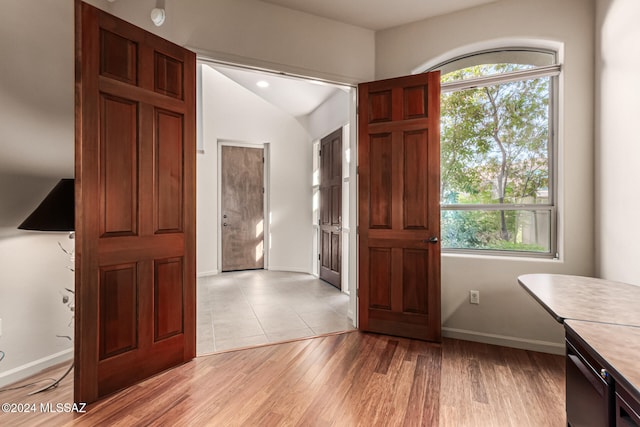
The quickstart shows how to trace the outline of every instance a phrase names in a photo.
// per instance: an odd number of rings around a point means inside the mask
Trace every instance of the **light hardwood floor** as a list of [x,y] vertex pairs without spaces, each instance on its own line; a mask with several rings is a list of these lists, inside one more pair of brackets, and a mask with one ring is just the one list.
[[564,404],[564,362],[563,357],[495,346],[449,339],[437,344],[355,331],[351,332],[200,357],[191,362],[150,379],[89,406],[86,414],[39,413],[40,403],[72,403],[71,381],[66,379],[59,388],[46,393],[27,397],[27,390],[0,393],[0,403],[37,404],[36,413],[24,414],[0,413],[0,425],[21,426],[107,426],[291,426],[414,426],[566,426]]

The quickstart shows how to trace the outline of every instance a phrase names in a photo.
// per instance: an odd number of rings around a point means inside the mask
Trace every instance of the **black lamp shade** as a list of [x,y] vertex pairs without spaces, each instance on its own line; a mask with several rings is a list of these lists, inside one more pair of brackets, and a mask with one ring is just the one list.
[[49,193],[36,209],[17,228],[26,230],[47,231],[73,231],[75,227],[75,200],[74,179],[62,179],[58,183]]

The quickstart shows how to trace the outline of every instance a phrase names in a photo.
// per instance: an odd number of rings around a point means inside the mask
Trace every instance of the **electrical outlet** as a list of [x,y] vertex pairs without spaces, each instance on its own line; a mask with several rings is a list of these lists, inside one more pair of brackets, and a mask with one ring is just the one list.
[[470,304],[480,304],[480,292],[477,290],[470,290],[469,293],[469,300]]

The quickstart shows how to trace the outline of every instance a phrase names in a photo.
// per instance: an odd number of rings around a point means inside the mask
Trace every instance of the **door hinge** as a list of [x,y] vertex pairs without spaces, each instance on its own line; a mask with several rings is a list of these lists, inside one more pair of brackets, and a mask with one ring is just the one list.
[[318,259],[320,262],[321,258],[321,254],[318,254]]
[[265,193],[265,189],[263,186],[262,191],[263,195]]
[[359,297],[359,288],[357,288],[356,291],[356,297]]
[[319,148],[318,155],[321,156],[321,154],[322,150],[320,149]]

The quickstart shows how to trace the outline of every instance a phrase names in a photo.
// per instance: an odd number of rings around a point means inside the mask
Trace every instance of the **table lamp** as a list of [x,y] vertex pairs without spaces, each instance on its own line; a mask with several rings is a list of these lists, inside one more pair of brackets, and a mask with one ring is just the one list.
[[[38,206],[18,227],[18,229],[27,230],[53,232],[70,232],[70,238],[73,238],[73,232],[75,228],[75,196],[74,179],[61,179]],[[67,376],[74,366],[73,361],[68,369],[61,377],[51,384],[29,393],[31,395],[57,387],[61,380]],[[73,252],[69,253],[72,257]]]

